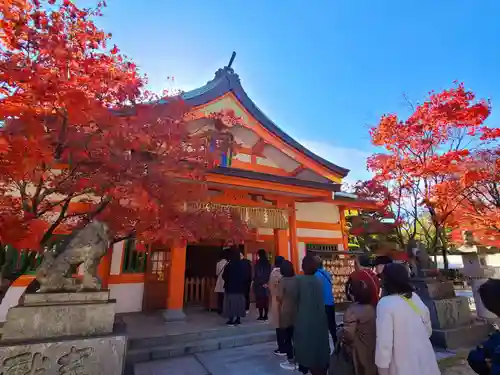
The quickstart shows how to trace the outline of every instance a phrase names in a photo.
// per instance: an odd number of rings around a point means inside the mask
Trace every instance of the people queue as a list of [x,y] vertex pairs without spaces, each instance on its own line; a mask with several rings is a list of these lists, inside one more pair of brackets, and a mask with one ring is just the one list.
[[[247,314],[249,303],[249,292],[252,284],[260,321],[270,320],[276,330],[277,347],[273,354],[287,358],[280,365],[283,369],[313,375],[436,375],[440,374],[434,350],[430,341],[432,330],[429,310],[412,288],[407,267],[393,262],[387,257],[379,257],[373,265],[368,257],[360,256],[346,286],[346,294],[351,303],[343,315],[343,324],[337,327],[334,297],[332,291],[332,275],[323,268],[321,259],[311,254],[306,255],[302,261],[302,274],[296,275],[292,263],[279,256],[270,264],[268,254],[263,250],[258,251],[258,259],[253,269],[242,253],[233,249],[225,252],[217,265],[217,282],[215,290],[218,294],[219,313],[228,319],[227,324],[232,326],[241,324],[241,318]],[[333,345],[330,349],[330,336]]]

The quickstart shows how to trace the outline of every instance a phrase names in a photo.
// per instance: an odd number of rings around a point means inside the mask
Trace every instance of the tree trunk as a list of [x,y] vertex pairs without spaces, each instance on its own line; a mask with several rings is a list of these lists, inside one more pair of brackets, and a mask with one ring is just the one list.
[[437,234],[441,244],[441,251],[443,258],[443,262],[444,270],[448,272],[449,266],[447,255],[447,241],[446,236],[445,229],[440,226],[437,231]]
[[443,263],[445,272],[446,271],[448,271],[449,267],[447,255],[447,250],[446,246],[443,246],[442,249]]

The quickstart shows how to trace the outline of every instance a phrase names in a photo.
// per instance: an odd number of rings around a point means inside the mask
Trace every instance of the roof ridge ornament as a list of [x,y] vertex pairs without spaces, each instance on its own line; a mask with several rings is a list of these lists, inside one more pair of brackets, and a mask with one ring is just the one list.
[[233,63],[236,56],[236,52],[234,51],[233,51],[229,62],[226,68],[229,68],[230,69]]
[[236,56],[236,52],[234,51],[233,51],[230,59],[228,65],[223,68],[218,69],[215,73],[215,77],[214,78],[211,82],[225,76],[233,76],[237,78],[239,81],[239,78],[232,67],[232,65],[234,61]]

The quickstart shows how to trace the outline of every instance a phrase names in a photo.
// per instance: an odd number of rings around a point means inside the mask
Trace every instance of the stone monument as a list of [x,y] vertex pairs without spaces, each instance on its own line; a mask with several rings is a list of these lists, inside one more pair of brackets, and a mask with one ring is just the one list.
[[416,261],[416,275],[412,279],[415,290],[429,309],[430,313],[433,331],[431,339],[434,345],[448,349],[467,348],[475,345],[486,337],[490,333],[492,329],[491,325],[476,319],[472,316],[469,306],[468,297],[456,297],[454,286],[452,282],[438,277],[438,273],[436,268],[426,269],[421,267],[428,265],[434,266],[430,260],[425,260],[427,252],[420,254],[420,261]]
[[[36,273],[36,278],[40,285],[40,290],[35,293],[27,293],[19,300],[19,305],[9,310],[0,342],[0,375],[122,375],[127,341],[125,335],[117,332],[114,324],[115,310],[115,301],[109,299],[109,291],[102,290],[97,275],[97,268],[100,260],[109,247],[110,243],[107,225],[94,220],[81,230],[75,232],[63,246],[56,250],[45,254],[42,263]],[[71,274],[79,265],[83,266],[83,274],[81,280],[72,278]]]
[[472,231],[463,231],[463,245],[457,249],[462,254],[463,268],[463,275],[471,279],[472,291],[478,317],[489,320],[497,320],[497,316],[485,308],[479,294],[479,287],[490,278],[495,277],[496,269],[487,265],[486,258],[488,251],[485,247],[476,242]]

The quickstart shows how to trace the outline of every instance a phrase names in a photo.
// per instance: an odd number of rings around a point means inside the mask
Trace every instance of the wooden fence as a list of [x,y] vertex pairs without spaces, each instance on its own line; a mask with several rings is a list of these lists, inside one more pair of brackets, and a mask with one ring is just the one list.
[[191,278],[186,278],[185,282],[184,301],[186,304],[203,305],[210,299],[215,287],[216,281],[216,277],[195,277]]

